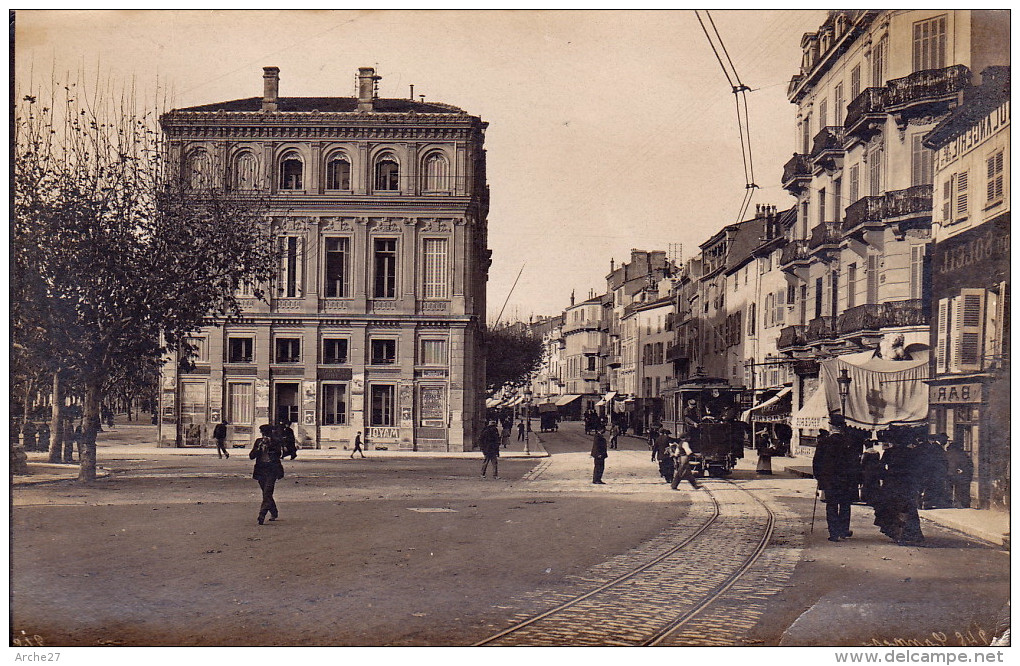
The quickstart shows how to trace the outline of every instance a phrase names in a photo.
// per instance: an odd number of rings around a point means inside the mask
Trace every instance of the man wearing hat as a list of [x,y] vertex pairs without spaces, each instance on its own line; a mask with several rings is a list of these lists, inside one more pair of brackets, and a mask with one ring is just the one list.
[[860,462],[859,455],[855,453],[843,431],[846,422],[841,414],[835,413],[829,417],[831,433],[823,430],[818,438],[812,465],[813,473],[818,485],[819,497],[826,505],[826,517],[829,534],[828,540],[834,542],[851,537],[853,533],[850,529],[851,503],[857,499],[860,473]]

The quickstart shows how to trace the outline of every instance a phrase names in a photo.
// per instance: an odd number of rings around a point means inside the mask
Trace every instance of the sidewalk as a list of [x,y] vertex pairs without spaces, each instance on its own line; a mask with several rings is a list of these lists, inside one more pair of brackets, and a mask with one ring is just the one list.
[[[1010,547],[1010,516],[1009,512],[968,508],[958,509],[948,509],[937,509],[919,510],[918,513],[921,518],[938,526],[958,532],[975,539],[997,546]],[[784,468],[786,472],[804,478],[813,478],[811,466],[792,465]]]
[[[110,471],[102,467],[104,460],[149,458],[155,456],[216,456],[216,450],[214,446],[177,448],[156,446],[156,426],[141,424],[117,424],[114,428],[105,430],[97,436],[97,478],[110,476]],[[49,463],[47,451],[28,451],[27,456],[28,475],[12,475],[12,485],[17,486],[77,479],[79,470],[79,463]],[[368,448],[365,453],[368,458],[410,458],[481,459],[482,455],[479,450],[440,452],[428,451],[416,452]],[[524,442],[517,442],[515,432],[507,447],[500,450],[500,458],[544,458],[550,456],[542,444],[539,433],[532,431],[527,452]],[[350,450],[339,448],[328,448],[318,449],[306,448],[299,450],[297,457],[307,459],[342,459],[350,456]],[[247,449],[230,449],[246,457]]]

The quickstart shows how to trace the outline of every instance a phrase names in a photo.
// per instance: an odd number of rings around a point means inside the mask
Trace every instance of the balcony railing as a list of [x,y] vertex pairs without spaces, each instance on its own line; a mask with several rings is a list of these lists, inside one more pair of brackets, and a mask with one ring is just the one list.
[[812,160],[816,160],[824,154],[833,151],[843,152],[843,146],[844,128],[841,126],[829,126],[823,128],[814,136],[812,150],[810,156]]
[[882,121],[885,117],[885,103],[887,88],[883,87],[869,87],[862,91],[847,107],[847,113],[844,123],[844,127],[849,134],[857,134],[867,121]]
[[830,316],[824,316],[810,320],[804,334],[804,341],[808,343],[820,340],[824,340],[833,339],[836,335],[834,324],[834,318]]
[[803,240],[794,240],[782,249],[780,264],[784,269],[796,263],[809,261],[810,257],[807,241]]
[[925,303],[921,298],[877,304],[865,304],[851,308],[842,313],[838,318],[837,328],[840,335],[848,335],[868,331],[879,331],[883,329],[910,326],[926,326],[929,322],[928,314],[925,309]]
[[781,349],[805,345],[804,332],[804,325],[794,325],[782,328],[778,339],[777,348]]
[[808,251],[813,252],[831,246],[838,246],[842,238],[842,231],[839,225],[832,223],[824,223],[816,226],[812,229],[810,238],[807,243]]
[[886,109],[890,111],[898,111],[912,106],[949,101],[953,99],[959,91],[969,85],[971,76],[969,68],[963,65],[954,65],[946,68],[917,71],[903,78],[890,80],[887,84]]
[[880,224],[887,220],[899,221],[910,216],[930,216],[932,208],[933,185],[918,185],[912,187],[888,192],[883,195],[864,197],[847,208],[842,228],[843,234],[850,234],[863,225],[870,223]]
[[674,362],[684,360],[688,358],[686,347],[683,345],[677,344],[675,345],[671,345],[666,348],[665,355],[665,362]]
[[806,156],[802,154],[796,153],[784,166],[784,170],[782,180],[782,185],[785,189],[796,192],[801,190],[809,184],[811,177],[811,170]]

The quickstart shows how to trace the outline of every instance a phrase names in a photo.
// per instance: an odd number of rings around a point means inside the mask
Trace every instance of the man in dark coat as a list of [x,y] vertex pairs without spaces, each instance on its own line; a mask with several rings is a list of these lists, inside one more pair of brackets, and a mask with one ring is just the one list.
[[828,540],[835,542],[853,536],[850,529],[851,503],[857,498],[860,470],[860,461],[842,430],[844,420],[837,415],[829,418],[833,428],[831,433],[823,430],[818,439],[813,460],[813,473],[826,506],[826,517],[829,534]]
[[225,441],[227,434],[227,422],[223,420],[215,426],[213,433],[213,437],[216,442],[218,457],[222,459],[225,455],[229,459],[229,453],[225,446]]
[[481,475],[484,479],[489,464],[491,463],[493,467],[493,478],[498,478],[498,461],[500,445],[500,435],[494,421],[488,421],[486,425],[480,433],[480,448],[484,456],[484,459],[481,471]]
[[[260,427],[261,437],[256,440],[249,455],[250,459],[255,460],[253,478],[258,481],[262,492],[262,500],[257,521],[259,525],[264,525],[265,515],[270,514],[270,520],[277,520],[279,513],[273,495],[276,481],[284,478],[284,469],[281,462],[285,451],[282,440],[273,436],[273,426],[266,424]],[[291,450],[289,454],[292,460],[296,457],[296,450]]]
[[961,442],[955,440],[950,442],[947,452],[948,473],[950,490],[952,497],[952,505],[956,508],[968,508],[970,504],[970,486],[973,474],[973,463],[969,452],[964,450]]
[[608,455],[608,450],[607,441],[604,436],[601,428],[597,428],[594,435],[593,444],[590,455],[594,460],[593,479],[592,484],[604,484],[602,478],[605,466],[605,460]]
[[659,472],[666,482],[672,481],[674,474],[674,459],[669,452],[669,447],[671,440],[671,431],[667,429],[663,429],[658,432],[652,446],[652,460],[658,462]]
[[919,478],[917,449],[907,444],[902,435],[895,435],[891,437],[893,446],[885,452],[883,459],[885,463],[885,475],[883,479],[883,495],[886,505],[884,513],[889,516],[883,531],[900,545],[916,545],[924,540],[917,510]]

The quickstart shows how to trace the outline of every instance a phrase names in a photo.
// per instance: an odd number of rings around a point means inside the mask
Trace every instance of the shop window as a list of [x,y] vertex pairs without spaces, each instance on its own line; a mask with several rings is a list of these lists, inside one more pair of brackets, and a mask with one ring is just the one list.
[[228,362],[235,363],[251,363],[254,359],[253,353],[254,341],[253,337],[232,337],[228,339]]
[[391,385],[372,385],[370,388],[370,425],[374,427],[391,427],[395,425],[395,416],[394,412],[395,404],[395,386]]
[[276,338],[275,343],[275,354],[274,358],[276,363],[297,363],[301,360],[300,356],[301,342],[300,338]]
[[348,421],[347,414],[347,385],[336,383],[324,383],[322,386],[322,425],[346,425]]
[[324,338],[323,345],[322,364],[345,364],[348,360],[348,340],[345,338]]
[[249,425],[253,423],[253,384],[249,382],[229,382],[227,386],[227,408],[226,419],[229,423],[239,425]]
[[370,360],[371,364],[376,365],[388,365],[396,363],[396,340],[392,339],[372,339],[370,346],[371,353]]

